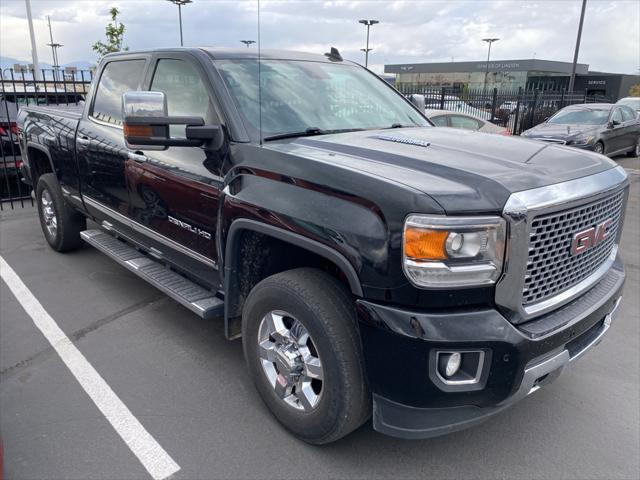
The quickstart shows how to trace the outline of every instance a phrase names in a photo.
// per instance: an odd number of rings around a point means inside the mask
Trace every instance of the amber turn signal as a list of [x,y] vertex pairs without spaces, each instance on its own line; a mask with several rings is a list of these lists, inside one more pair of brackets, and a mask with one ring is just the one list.
[[151,125],[133,125],[125,123],[123,126],[124,135],[128,137],[153,137],[153,129]]
[[406,257],[417,260],[443,260],[448,258],[445,248],[445,241],[450,232],[439,230],[432,230],[412,227],[408,226],[405,231],[404,242],[404,253]]

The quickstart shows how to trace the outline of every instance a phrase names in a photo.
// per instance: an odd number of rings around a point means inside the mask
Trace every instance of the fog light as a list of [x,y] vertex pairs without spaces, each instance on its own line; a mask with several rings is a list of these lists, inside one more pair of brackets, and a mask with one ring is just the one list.
[[490,354],[489,350],[457,350],[441,351],[436,350],[432,351],[430,371],[430,376],[439,384],[440,388],[454,386],[466,389],[483,388],[484,383],[487,375],[483,376],[485,363],[485,356]]
[[446,377],[451,377],[459,370],[461,363],[461,357],[460,353],[456,352],[451,353],[446,361],[445,373]]

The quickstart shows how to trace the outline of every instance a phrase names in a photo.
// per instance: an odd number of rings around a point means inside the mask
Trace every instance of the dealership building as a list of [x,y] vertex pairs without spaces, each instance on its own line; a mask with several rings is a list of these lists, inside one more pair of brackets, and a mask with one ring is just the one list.
[[[487,63],[483,62],[458,62],[401,64],[385,65],[385,74],[394,74],[396,86],[400,88],[423,87],[450,87],[455,91],[466,89],[483,89]],[[488,62],[487,88],[511,89],[521,88],[531,90],[535,89],[546,90],[562,90],[568,87],[572,67],[572,63],[537,59],[524,59],[520,60],[494,61]],[[574,91],[585,91],[591,95],[605,95],[614,100],[628,95],[629,86],[640,82],[640,75],[633,75],[599,72],[590,72],[588,64],[577,64]]]

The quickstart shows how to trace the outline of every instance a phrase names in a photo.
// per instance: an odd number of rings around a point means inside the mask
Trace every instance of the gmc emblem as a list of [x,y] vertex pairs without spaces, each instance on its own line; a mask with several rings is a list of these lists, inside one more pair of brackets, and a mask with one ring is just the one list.
[[610,232],[609,227],[613,224],[613,219],[608,219],[594,227],[588,229],[577,233],[573,235],[571,243],[571,255],[577,255],[582,253],[599,244],[609,237]]

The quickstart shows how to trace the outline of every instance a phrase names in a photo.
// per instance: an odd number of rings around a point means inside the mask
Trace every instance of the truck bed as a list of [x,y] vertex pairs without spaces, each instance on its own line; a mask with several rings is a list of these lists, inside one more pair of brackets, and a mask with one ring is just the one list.
[[84,103],[76,105],[75,104],[65,105],[57,105],[35,106],[24,106],[19,109],[30,112],[37,112],[44,113],[51,116],[59,116],[75,120],[79,120],[82,116],[84,107]]

